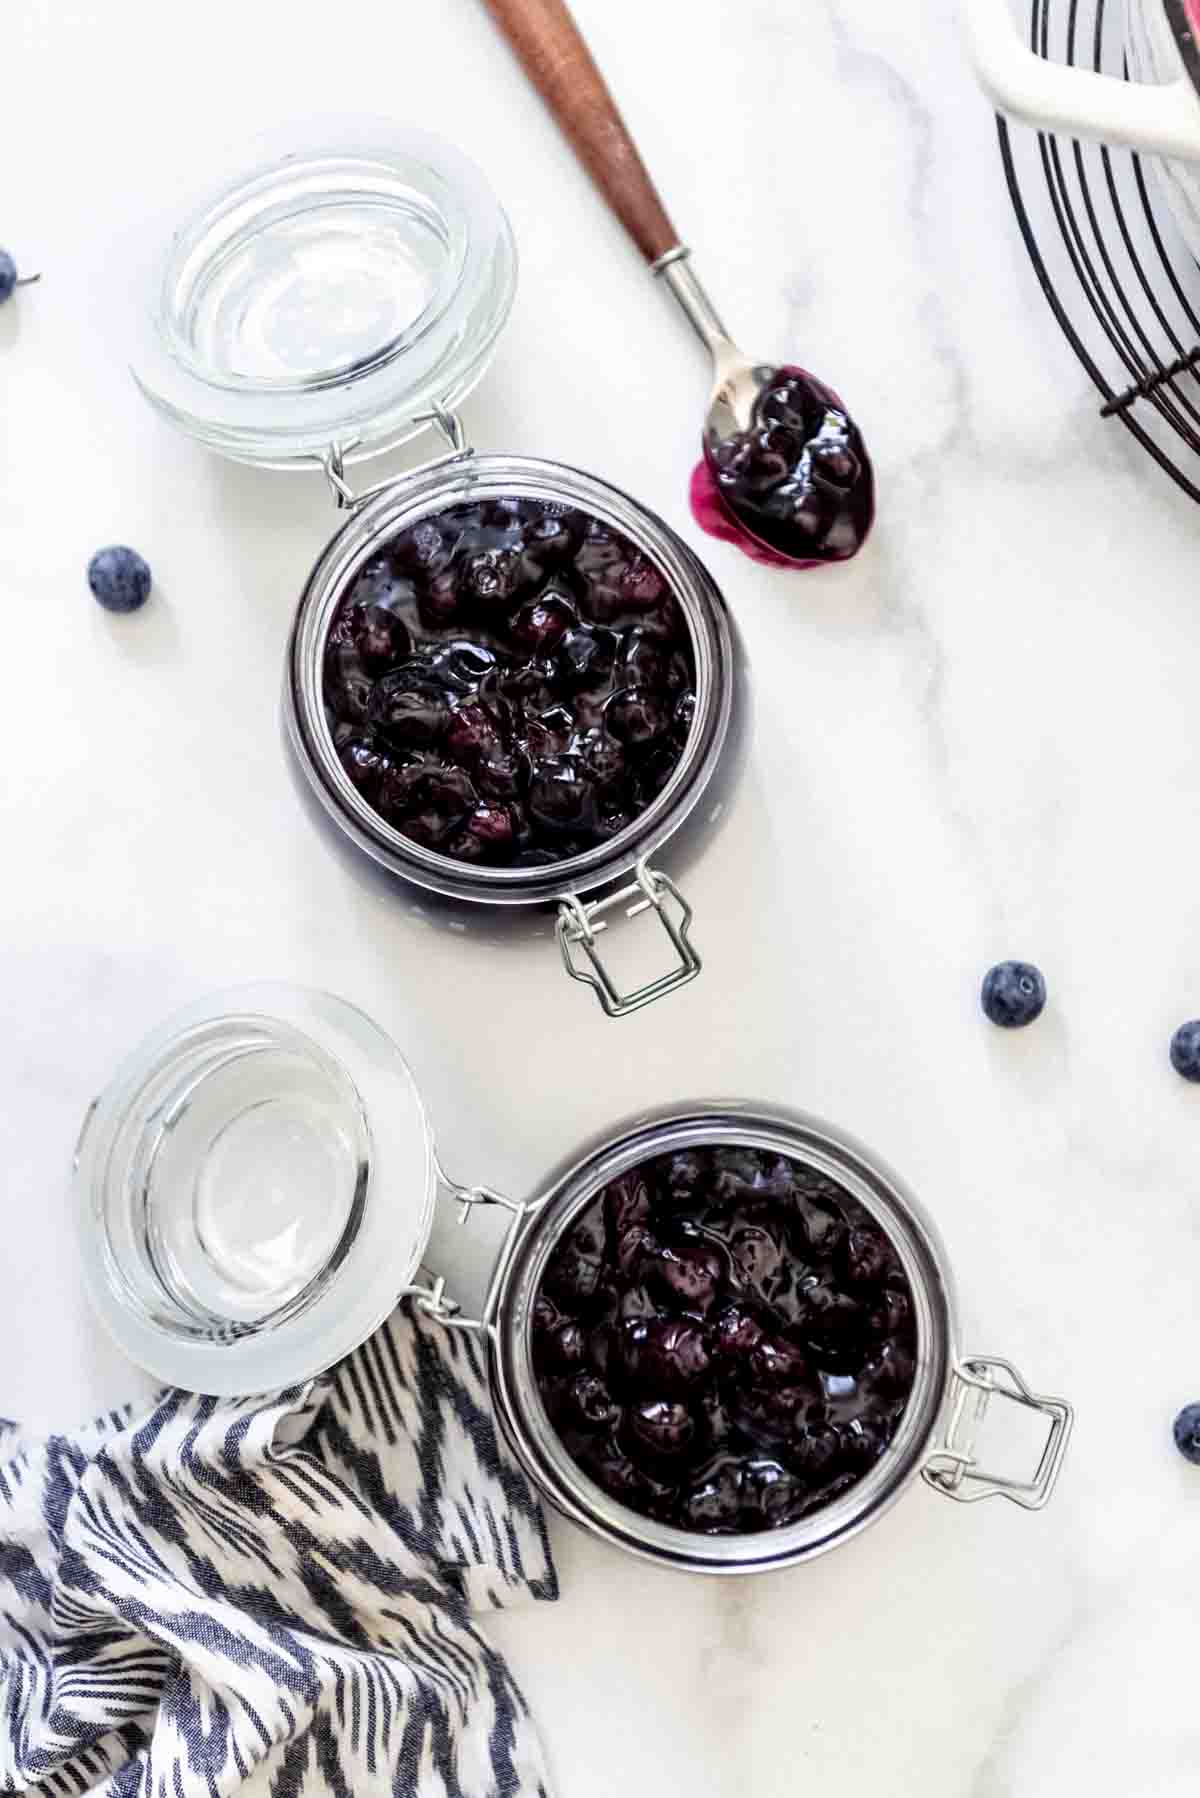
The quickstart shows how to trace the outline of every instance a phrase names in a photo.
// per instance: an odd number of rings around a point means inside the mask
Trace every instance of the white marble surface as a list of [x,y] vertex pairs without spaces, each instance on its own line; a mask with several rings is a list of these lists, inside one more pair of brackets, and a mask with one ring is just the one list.
[[[1002,188],[991,122],[964,69],[949,1],[578,0],[578,11],[726,313],[751,345],[792,351],[843,386],[875,447],[883,500],[876,536],[852,568],[799,578],[763,570],[697,537],[682,503],[705,371],[471,0],[215,1],[185,16],[147,0],[18,0],[5,13],[0,237],[47,278],[0,313],[0,602],[5,622],[0,933],[5,1210],[0,1411],[62,1425],[138,1385],[84,1315],[63,1174],[82,1106],[123,1048],[175,1002],[230,980],[271,975],[326,984],[367,1006],[408,1048],[453,1167],[520,1191],[579,1137],[643,1102],[716,1090],[780,1098],[839,1120],[900,1167],[939,1219],[959,1274],[966,1347],[1003,1353],[1079,1407],[1076,1444],[1050,1511],[953,1507],[919,1487],[863,1539],[811,1567],[753,1582],[706,1582],[652,1571],[557,1527],[563,1600],[496,1626],[540,1717],[561,1798],[910,1793],[936,1798],[1038,1798],[1052,1790],[1173,1798],[1194,1787],[1200,1480],[1170,1448],[1169,1419],[1200,1387],[1195,1268],[1200,1100],[1166,1066],[1171,1029],[1200,1008],[1196,926],[1198,514],[1105,426],[1024,265]],[[683,996],[610,1026],[539,947],[501,952],[427,936],[360,893],[299,816],[277,745],[276,699],[284,637],[301,579],[334,521],[319,480],[223,466],[152,418],[113,357],[111,239],[137,215],[148,177],[200,159],[212,137],[310,111],[362,107],[457,131],[511,206],[524,263],[519,303],[492,376],[467,409],[474,440],[593,465],[659,508],[704,550],[739,614],[760,707],[753,763],[729,834],[689,881],[707,972]],[[1040,1025],[1012,1038],[988,1028],[975,1003],[981,971],[1008,953],[1038,960],[1053,995]],[[82,576],[89,552],[114,537],[142,547],[159,581],[145,614],[113,622],[91,605]],[[486,1232],[446,1239],[445,1266],[469,1288],[487,1259]]]

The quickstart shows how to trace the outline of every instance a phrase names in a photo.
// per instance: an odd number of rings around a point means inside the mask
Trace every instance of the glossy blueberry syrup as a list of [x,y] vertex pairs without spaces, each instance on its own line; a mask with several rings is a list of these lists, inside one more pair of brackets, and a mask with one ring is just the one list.
[[607,1493],[634,1511],[664,1523],[707,1534],[739,1534],[781,1527],[827,1505],[859,1482],[889,1448],[904,1412],[916,1372],[916,1331],[911,1290],[893,1246],[864,1209],[836,1181],[789,1158],[743,1148],[717,1147],[684,1151],[649,1161],[606,1186],[556,1248],[535,1301],[532,1330],[535,1376],[550,1419],[574,1461]]
[[514,867],[548,865],[614,839],[663,790],[679,762],[695,710],[695,665],[686,620],[663,575],[627,537],[586,513],[549,501],[502,499],[452,507],[405,530],[365,568],[339,605],[327,639],[323,677],[327,719],[345,773],[370,805],[409,840],[461,862]]
[[862,437],[837,395],[802,369],[781,366],[758,396],[750,429],[722,441],[694,470],[689,491],[693,514],[703,530],[733,544],[755,560],[795,568],[809,568],[851,558],[862,546],[874,520],[874,475]]

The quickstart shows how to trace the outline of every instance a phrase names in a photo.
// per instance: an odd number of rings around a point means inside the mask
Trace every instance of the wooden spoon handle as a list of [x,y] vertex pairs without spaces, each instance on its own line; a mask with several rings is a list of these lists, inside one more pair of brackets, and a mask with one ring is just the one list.
[[593,180],[648,262],[652,263],[679,244],[678,236],[605,82],[564,0],[484,0]]

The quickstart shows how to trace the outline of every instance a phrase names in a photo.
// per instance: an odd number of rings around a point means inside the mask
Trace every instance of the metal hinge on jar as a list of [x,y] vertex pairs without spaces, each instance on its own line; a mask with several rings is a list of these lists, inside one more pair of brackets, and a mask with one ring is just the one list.
[[[437,1183],[441,1193],[460,1208],[458,1222],[464,1226],[476,1207],[482,1205],[502,1208],[510,1214],[509,1225],[501,1251],[498,1266],[506,1261],[516,1236],[527,1217],[540,1208],[540,1201],[522,1202],[513,1200],[492,1188],[479,1184],[468,1187],[454,1180],[446,1171],[435,1149],[433,1157]],[[463,1315],[461,1305],[447,1294],[445,1277],[426,1271],[429,1275],[429,1284],[411,1284],[400,1291],[399,1298],[411,1300],[417,1309],[445,1327],[470,1331],[489,1336],[493,1333],[493,1319],[487,1306],[484,1316],[479,1318]]]
[[474,454],[461,421],[456,413],[436,403],[429,411],[416,416],[412,422],[432,424],[441,432],[450,446],[449,453],[405,471],[399,476],[390,476],[359,492],[353,491],[345,477],[344,458],[355,446],[354,442],[344,444],[335,441],[319,458],[321,468],[332,490],[339,510],[354,509],[381,492],[436,467],[467,459]]
[[[560,901],[556,932],[567,973],[594,988],[607,1016],[622,1017],[687,983],[699,974],[703,963],[688,938],[694,912],[672,880],[642,861],[637,864],[634,882],[598,901],[586,903],[573,894]],[[633,918],[652,909],[678,955],[678,965],[638,988],[622,994],[605,967],[596,944],[597,936],[609,926],[602,914],[632,899],[636,902],[626,906],[626,917]],[[581,949],[590,966],[581,965],[575,953]]]
[[[1059,1474],[1075,1417],[1068,1401],[1035,1394],[1010,1362],[999,1358],[971,1357],[957,1366],[952,1376],[953,1404],[944,1442],[929,1455],[922,1469],[922,1477],[938,1491],[960,1502],[972,1502],[999,1495],[1031,1511],[1046,1505]],[[1022,1480],[981,1471],[975,1452],[976,1437],[991,1399],[998,1396],[1050,1419],[1050,1428],[1033,1478]]]

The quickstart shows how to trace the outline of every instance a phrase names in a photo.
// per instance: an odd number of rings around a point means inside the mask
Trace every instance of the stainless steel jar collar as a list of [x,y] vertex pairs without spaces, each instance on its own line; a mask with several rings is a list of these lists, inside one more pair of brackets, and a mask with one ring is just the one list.
[[[735,712],[744,709],[731,622],[710,576],[687,546],[663,522],[606,482],[562,465],[522,458],[475,455],[456,414],[438,405],[424,417],[447,439],[447,454],[356,493],[345,474],[353,444],[334,444],[319,462],[346,521],[315,567],[301,600],[291,639],[284,699],[287,737],[308,792],[339,833],[386,871],[476,915],[500,907],[553,907],[560,957],[570,977],[591,987],[608,1017],[624,1017],[681,987],[701,973],[702,960],[691,940],[692,909],[675,880],[656,860],[664,850],[676,855],[677,839],[714,825],[724,809],[712,791],[717,770],[735,736]],[[340,766],[322,711],[321,666],[325,637],[336,606],[362,566],[404,527],[466,499],[501,495],[566,500],[627,534],[667,578],[687,618],[697,664],[697,713],[681,759],[665,790],[613,841],[544,869],[468,869],[414,843],[388,824],[356,791]],[[667,969],[638,986],[621,988],[603,957],[600,938],[621,911],[628,921],[644,916],[657,921],[673,954]]]
[[[1007,1359],[959,1355],[951,1282],[944,1249],[928,1216],[895,1175],[850,1138],[799,1113],[723,1102],[661,1109],[603,1135],[552,1175],[542,1196],[521,1204],[483,1187],[464,1188],[442,1175],[443,1192],[461,1205],[464,1222],[477,1204],[501,1205],[510,1212],[510,1224],[481,1317],[465,1317],[447,1295],[444,1279],[412,1289],[413,1302],[451,1328],[467,1328],[487,1337],[497,1413],[520,1461],[546,1498],[590,1533],[642,1557],[679,1568],[716,1573],[742,1573],[801,1563],[848,1540],[885,1511],[918,1474],[936,1491],[964,1503],[1000,1496],[1029,1511],[1045,1506],[1059,1477],[1074,1421],[1067,1401],[1036,1394]],[[571,1461],[545,1413],[533,1374],[530,1333],[532,1306],[554,1246],[609,1180],[654,1156],[704,1144],[761,1148],[792,1157],[836,1180],[871,1213],[896,1246],[911,1286],[918,1323],[918,1375],[897,1436],[879,1464],[841,1499],[794,1525],[749,1535],[708,1537],[660,1525],[617,1504]],[[1026,1477],[989,1471],[981,1444],[985,1416],[994,1401],[1013,1402],[1047,1420],[1047,1435],[1035,1469]]]

